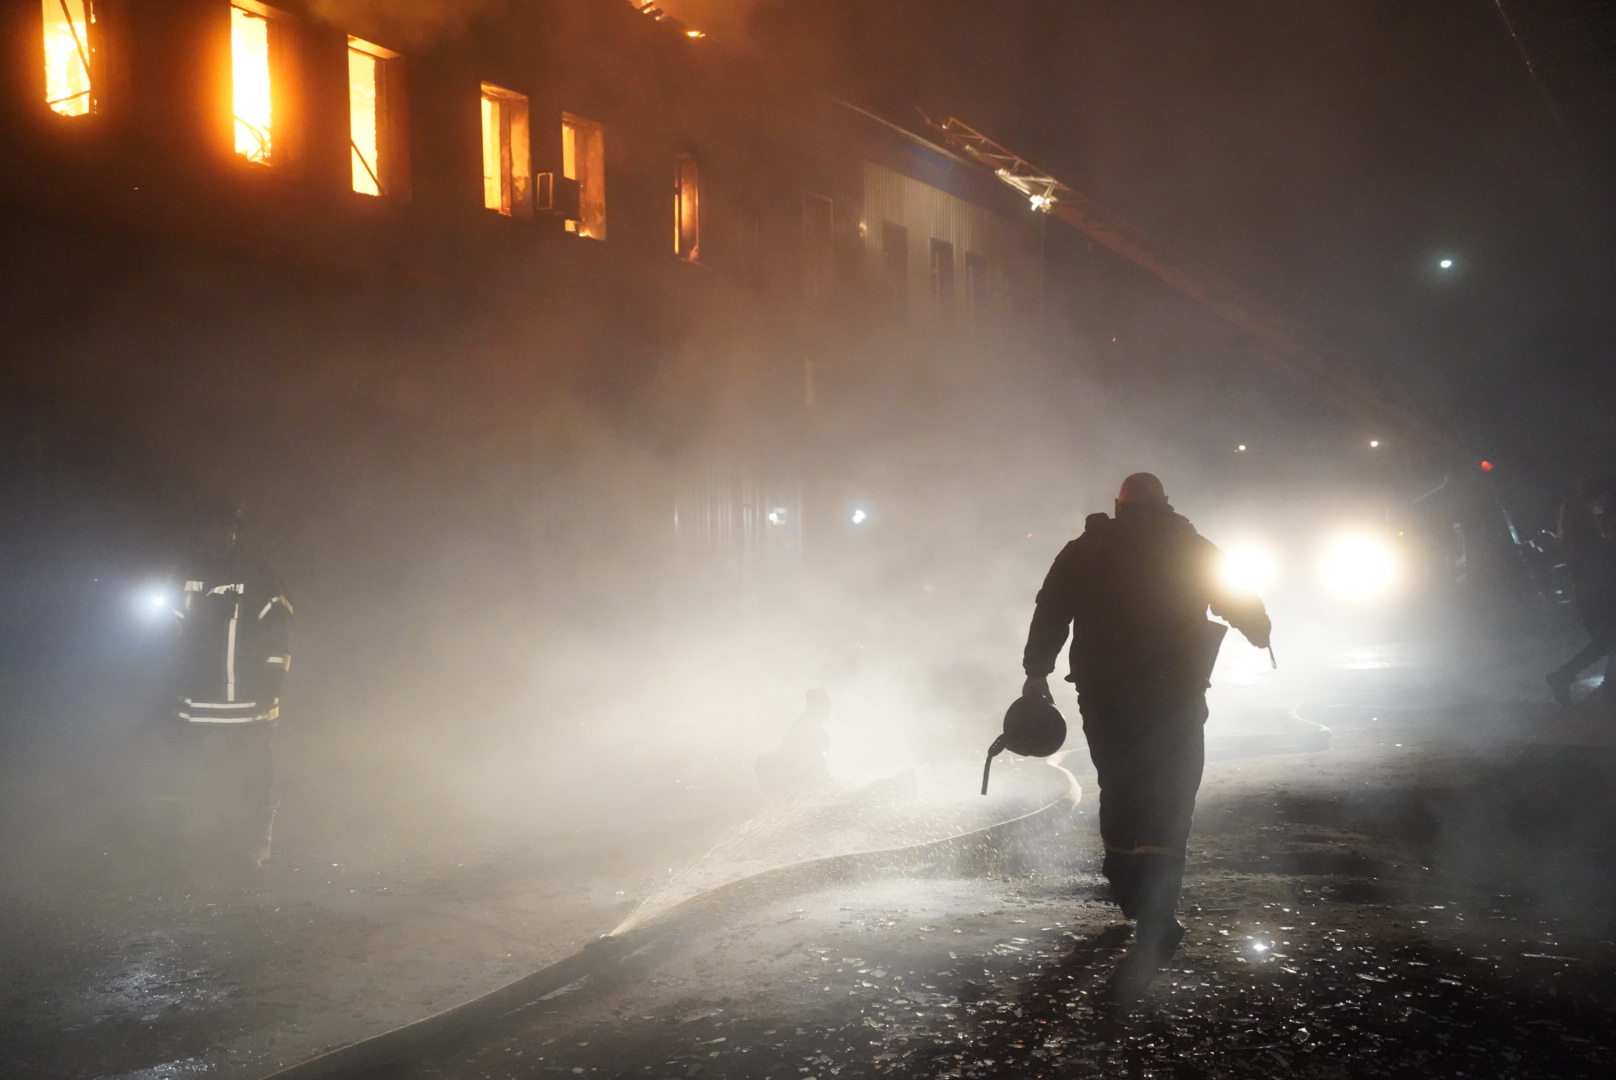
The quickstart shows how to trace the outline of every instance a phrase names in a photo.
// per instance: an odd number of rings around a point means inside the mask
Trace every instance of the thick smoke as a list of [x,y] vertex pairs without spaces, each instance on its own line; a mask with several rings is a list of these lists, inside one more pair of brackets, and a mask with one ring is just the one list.
[[311,0],[309,7],[313,14],[336,25],[374,27],[403,46],[418,47],[461,34],[472,19],[502,10],[508,0]]

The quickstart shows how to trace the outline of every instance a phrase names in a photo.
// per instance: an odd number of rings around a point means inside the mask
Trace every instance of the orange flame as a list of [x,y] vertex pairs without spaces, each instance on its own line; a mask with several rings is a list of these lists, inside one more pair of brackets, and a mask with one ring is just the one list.
[[85,115],[92,111],[92,89],[89,58],[89,35],[90,14],[85,0],[43,0],[44,53],[47,103],[58,114],[69,116]]
[[258,13],[232,6],[232,37],[233,93],[236,151],[252,161],[267,162],[271,159],[273,122],[268,19]]

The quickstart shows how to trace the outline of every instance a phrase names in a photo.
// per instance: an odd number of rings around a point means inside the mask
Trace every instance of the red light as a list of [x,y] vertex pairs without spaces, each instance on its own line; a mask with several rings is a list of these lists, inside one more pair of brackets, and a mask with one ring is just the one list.
[[1484,460],[1480,464],[1480,469],[1484,472],[1489,472],[1493,470],[1493,465],[1490,461]]

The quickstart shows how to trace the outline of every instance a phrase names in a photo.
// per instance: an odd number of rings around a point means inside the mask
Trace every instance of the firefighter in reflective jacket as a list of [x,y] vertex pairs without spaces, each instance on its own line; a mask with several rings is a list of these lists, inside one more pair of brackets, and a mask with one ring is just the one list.
[[1105,848],[1103,872],[1124,915],[1136,922],[1135,945],[1117,975],[1139,990],[1176,948],[1184,932],[1176,918],[1192,812],[1204,765],[1205,692],[1225,627],[1206,618],[1208,607],[1261,649],[1269,646],[1270,621],[1259,598],[1230,596],[1218,583],[1219,550],[1171,508],[1159,478],[1142,472],[1124,480],[1113,517],[1089,515],[1084,534],[1059,552],[1038,595],[1024,655],[1025,695],[1051,697],[1047,681],[1069,632],[1072,639],[1069,680],[1076,685],[1085,736],[1098,774],[1100,831]]
[[275,809],[272,737],[280,711],[280,691],[290,666],[291,603],[277,575],[264,561],[242,550],[238,542],[239,517],[233,506],[212,506],[202,517],[196,556],[181,581],[174,615],[179,625],[176,723],[170,756],[170,779],[163,797],[171,806],[175,825],[209,854],[261,867],[270,856]]

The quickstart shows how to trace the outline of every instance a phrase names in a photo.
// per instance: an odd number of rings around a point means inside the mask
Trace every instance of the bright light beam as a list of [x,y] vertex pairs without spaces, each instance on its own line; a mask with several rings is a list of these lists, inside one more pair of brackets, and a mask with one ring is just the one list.
[[1349,600],[1366,600],[1385,593],[1394,585],[1398,575],[1398,563],[1394,553],[1387,544],[1374,538],[1360,535],[1340,538],[1326,550],[1322,567],[1325,585],[1336,595]]
[[1253,547],[1240,547],[1224,552],[1218,568],[1219,578],[1224,587],[1233,593],[1244,596],[1255,595],[1272,583],[1276,574],[1276,564],[1269,552]]
[[160,588],[140,590],[133,598],[133,607],[138,616],[143,619],[151,619],[155,618],[170,607],[170,599],[167,593]]

